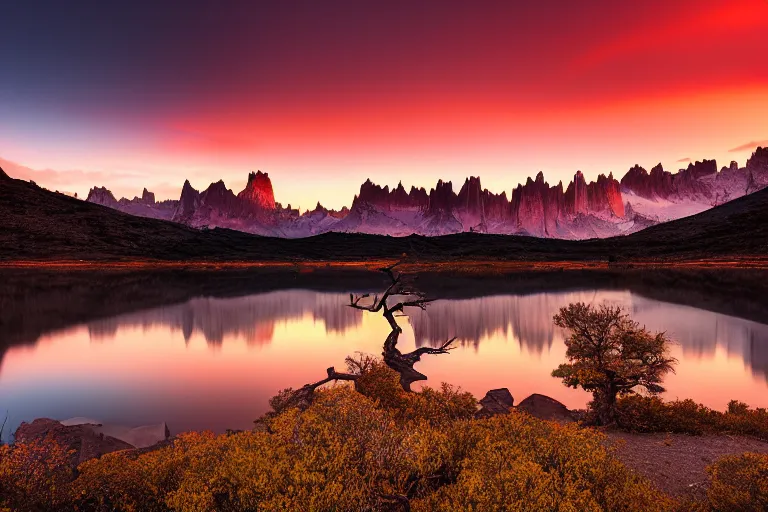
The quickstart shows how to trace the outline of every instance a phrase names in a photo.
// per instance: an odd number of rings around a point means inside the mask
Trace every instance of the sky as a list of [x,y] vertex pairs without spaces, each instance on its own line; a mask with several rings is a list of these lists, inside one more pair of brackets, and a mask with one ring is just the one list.
[[200,190],[221,179],[236,192],[244,187],[249,170],[269,172],[278,202],[308,209],[318,202],[335,209],[348,204],[367,177],[378,184],[433,187],[438,179],[452,180],[457,191],[466,176],[479,175],[485,188],[509,195],[514,186],[541,171],[550,183],[567,182],[581,169],[589,181],[604,172],[620,177],[635,163],[649,168],[660,162],[670,171],[687,166],[687,159],[717,158],[719,167],[735,159],[742,166],[757,145],[768,145],[768,0],[694,0],[489,2],[391,0],[387,2],[331,1],[175,2],[41,2],[31,0],[4,4],[0,32],[0,165],[13,177],[33,179],[44,187],[85,195],[91,186],[107,186],[118,197],[140,195],[144,186],[161,198],[177,198],[185,178]]

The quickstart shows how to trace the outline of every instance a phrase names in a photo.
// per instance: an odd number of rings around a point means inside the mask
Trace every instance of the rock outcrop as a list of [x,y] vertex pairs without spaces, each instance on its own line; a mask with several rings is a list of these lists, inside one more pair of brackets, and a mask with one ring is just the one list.
[[561,423],[570,423],[576,421],[572,412],[560,402],[547,396],[539,394],[532,394],[518,404],[517,410],[526,412],[532,416],[542,420],[555,421]]
[[717,173],[717,168],[715,160],[706,160],[701,161],[697,161],[694,163],[689,163],[689,164],[686,170],[692,177],[693,179],[697,180],[706,176],[713,175]]
[[223,180],[219,180],[211,185],[199,195],[199,206],[215,211],[224,216],[230,216],[237,215],[243,208],[239,208],[242,204],[235,195],[233,191],[227,188]]
[[248,181],[245,189],[238,194],[237,197],[248,204],[260,209],[267,210],[275,210],[275,199],[272,185],[268,173],[264,173],[258,171],[249,173]]
[[135,447],[128,443],[112,437],[97,433],[88,425],[75,425],[67,426],[56,420],[45,418],[39,418],[29,423],[23,422],[15,432],[15,443],[22,443],[51,439],[67,451],[72,451],[70,458],[73,469],[85,461],[112,452],[120,450],[132,449]]
[[429,214],[436,215],[443,215],[452,211],[458,199],[456,194],[454,193],[452,183],[451,181],[444,182],[440,179],[434,188],[430,191],[428,198],[428,205],[427,210]]
[[522,411],[536,418],[549,421],[555,421],[561,423],[570,423],[575,421],[575,415],[560,402],[550,397],[539,394],[533,394],[522,401],[515,407],[513,398],[507,387],[488,391],[484,397],[478,401],[481,407],[476,414],[476,418],[486,418],[502,414],[509,414],[512,410]]
[[660,198],[667,199],[674,191],[672,174],[664,170],[662,164],[660,163],[652,168],[650,174],[642,167],[638,165],[633,166],[624,176],[621,180],[621,187],[623,191],[633,193],[641,197],[652,199]]
[[200,192],[192,187],[189,180],[185,180],[181,193],[178,205],[171,219],[176,222],[185,223],[189,221],[196,210],[200,203]]
[[124,442],[136,448],[146,448],[157,445],[168,440],[170,436],[170,432],[166,423],[162,423],[153,425],[146,425],[132,428],[114,424],[106,424],[102,422],[86,418],[77,417],[59,422],[66,427],[73,426],[84,426],[89,428],[97,435],[104,437],[110,437]]
[[104,187],[95,187],[90,189],[86,201],[97,204],[113,208],[116,208],[118,203],[111,191]]
[[145,188],[144,187],[142,194],[141,201],[145,204],[149,206],[154,206],[156,202],[155,199],[155,194],[151,192],[150,192]]
[[479,177],[468,177],[465,181],[456,199],[456,207],[463,210],[469,214],[480,216],[484,216],[483,191],[481,187]]
[[476,413],[476,417],[481,418],[489,417],[501,414],[509,414],[514,405],[514,400],[508,388],[502,388],[489,390],[483,398],[479,402],[481,409]]
[[155,199],[155,194],[144,188],[141,197],[136,196],[132,199],[123,198],[116,200],[112,192],[104,187],[94,187],[89,192],[86,201],[105,206],[133,215],[137,216],[170,220],[177,207],[177,201],[165,201],[157,202]]
[[[716,160],[705,160],[692,163],[674,174],[664,171],[660,163],[654,167],[649,174],[641,167],[636,165],[629,170],[621,180],[621,191],[625,194],[624,201],[629,200],[635,210],[646,215],[655,215],[661,220],[670,220],[702,211],[710,207],[724,203],[768,186],[768,150],[759,146],[743,168],[739,168],[738,163],[734,161],[717,171]],[[667,203],[665,207],[672,212],[663,218],[659,211],[648,210],[648,205],[638,204],[635,197],[649,200],[658,203]]]
[[556,186],[551,189],[544,179],[543,173],[539,172],[536,177],[535,181],[529,177],[524,185],[520,185],[512,192],[511,207],[511,216],[518,230],[527,234],[545,236],[556,229],[556,223],[563,204],[562,184],[558,191]]
[[753,153],[746,163],[746,169],[752,171],[759,171],[768,172],[768,147],[758,147]]

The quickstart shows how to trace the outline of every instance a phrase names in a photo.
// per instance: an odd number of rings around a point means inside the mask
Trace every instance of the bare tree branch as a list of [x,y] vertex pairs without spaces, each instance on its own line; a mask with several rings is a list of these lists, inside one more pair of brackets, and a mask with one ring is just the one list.
[[[360,302],[371,297],[368,293],[357,296],[351,293],[349,307],[360,310],[374,313],[381,312],[390,325],[391,330],[383,345],[383,361],[391,368],[400,374],[400,384],[404,390],[410,392],[412,382],[428,379],[427,377],[413,368],[424,354],[445,354],[454,348],[452,344],[456,338],[452,338],[436,348],[422,347],[404,355],[397,347],[397,341],[402,330],[397,323],[395,313],[404,314],[405,307],[417,307],[424,310],[431,300],[394,269],[399,265],[399,262],[387,267],[378,269],[389,277],[390,284],[381,296],[375,295],[370,304]],[[286,390],[273,399],[275,411],[296,407],[303,410],[311,405],[317,388],[329,382],[341,380],[354,382],[357,389],[357,375],[337,372],[331,366],[327,371],[327,378],[303,386],[296,391]],[[388,298],[397,297],[401,299],[392,305],[388,304]]]
[[[404,390],[411,391],[410,387],[413,382],[427,379],[427,377],[413,368],[414,364],[419,361],[422,355],[429,354],[441,354],[448,353],[455,338],[447,341],[437,348],[423,347],[403,355],[397,348],[397,342],[402,329],[397,323],[395,313],[404,313],[404,307],[417,307],[423,311],[432,300],[426,297],[424,293],[403,279],[402,275],[394,270],[400,262],[393,265],[379,269],[388,276],[391,282],[380,299],[375,297],[373,303],[369,305],[359,304],[362,299],[367,298],[369,294],[358,296],[350,295],[350,307],[370,312],[381,312],[389,324],[392,330],[385,341],[382,354],[386,364],[400,374],[400,383]],[[393,296],[403,298],[391,306],[387,300]]]
[[280,409],[297,408],[304,410],[310,406],[314,399],[315,390],[319,387],[329,382],[342,380],[345,381],[352,381],[357,389],[357,381],[358,375],[337,372],[333,366],[326,369],[327,377],[314,383],[307,384],[297,390],[292,392],[280,405]]

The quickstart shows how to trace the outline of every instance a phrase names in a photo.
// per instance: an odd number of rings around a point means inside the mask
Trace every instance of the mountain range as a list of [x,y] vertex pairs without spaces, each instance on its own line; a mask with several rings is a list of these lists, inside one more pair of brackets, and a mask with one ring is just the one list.
[[0,171],[0,260],[26,261],[35,260],[78,260],[101,261],[129,260],[218,261],[368,261],[374,259],[403,259],[419,261],[507,260],[526,261],[615,261],[718,258],[723,257],[764,257],[768,252],[768,188],[738,198],[691,216],[658,224],[629,235],[578,241],[526,236],[465,233],[431,237],[412,235],[400,237],[353,233],[330,232],[304,238],[263,237],[228,229],[196,229],[177,222],[140,217],[44,189],[31,182],[11,178]]
[[144,189],[141,197],[116,199],[106,187],[92,187],[86,200],[136,216],[167,220],[195,228],[227,228],[258,235],[286,238],[300,238],[328,232],[364,233],[397,236],[417,235],[434,236],[466,232],[525,235],[549,238],[572,239],[602,238],[636,232],[649,226],[698,213],[768,186],[768,148],[758,147],[742,168],[735,161],[718,171],[715,160],[698,161],[675,173],[667,172],[659,163],[649,171],[635,164],[620,180],[600,174],[596,181],[587,183],[580,170],[568,184],[549,185],[541,172],[514,188],[509,199],[504,191],[497,195],[482,187],[479,177],[467,177],[457,194],[451,182],[440,181],[430,190],[412,187],[407,192],[401,183],[392,189],[365,181],[348,208],[337,211],[324,208],[319,202],[313,210],[304,212],[277,203],[269,175],[260,171],[250,173],[245,189],[236,194],[220,180],[202,191],[194,189],[188,180],[184,183],[179,200],[156,201],[154,194]]

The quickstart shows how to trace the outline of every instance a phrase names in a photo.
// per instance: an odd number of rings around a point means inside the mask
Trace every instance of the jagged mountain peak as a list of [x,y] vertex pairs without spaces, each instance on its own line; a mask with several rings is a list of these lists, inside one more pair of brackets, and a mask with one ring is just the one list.
[[686,170],[686,171],[690,173],[694,179],[698,179],[703,177],[717,173],[717,168],[715,159],[711,160],[704,159],[704,160],[691,163],[690,162]]
[[90,189],[87,197],[86,201],[93,203],[111,207],[117,204],[118,202],[111,191],[103,186],[101,187],[94,187]]
[[249,173],[248,180],[245,189],[236,196],[250,205],[260,209],[271,210],[275,209],[276,205],[272,184],[268,174],[260,171]]
[[155,204],[156,200],[155,199],[155,194],[147,190],[146,186],[142,192],[142,194],[141,201],[146,204],[151,206]]
[[748,160],[747,159],[746,168],[751,169],[768,169],[768,147],[757,147]]

